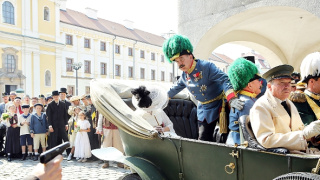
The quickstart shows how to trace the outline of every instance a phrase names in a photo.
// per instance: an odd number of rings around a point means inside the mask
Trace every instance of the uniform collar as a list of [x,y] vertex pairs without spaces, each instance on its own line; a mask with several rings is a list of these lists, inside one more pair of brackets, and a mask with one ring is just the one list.
[[318,94],[312,93],[311,91],[307,90],[306,90],[303,92],[312,98],[316,100],[320,100],[320,95]]
[[196,66],[196,62],[197,61],[193,60],[192,64],[189,70],[185,72],[188,74],[191,74],[195,68]]
[[256,98],[257,94],[255,94],[255,93],[244,90],[240,90],[242,91],[238,91],[240,92],[238,93],[252,98]]

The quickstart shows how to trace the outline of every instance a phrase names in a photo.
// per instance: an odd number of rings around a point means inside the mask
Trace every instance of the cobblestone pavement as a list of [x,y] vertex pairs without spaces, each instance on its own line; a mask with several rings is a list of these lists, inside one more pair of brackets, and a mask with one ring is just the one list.
[[[110,163],[110,168],[102,169],[101,167],[103,164],[99,161],[78,162],[74,158],[72,161],[68,161],[64,158],[62,165],[62,179],[66,180],[75,179],[80,180],[84,179],[103,180],[116,180],[121,179],[124,175],[129,173],[130,171],[122,168],[118,168],[115,163]],[[10,162],[7,161],[5,157],[0,157],[0,171],[1,169],[0,178],[1,180],[22,179],[30,173],[39,161],[34,161],[30,160],[20,161],[20,159],[14,159]]]

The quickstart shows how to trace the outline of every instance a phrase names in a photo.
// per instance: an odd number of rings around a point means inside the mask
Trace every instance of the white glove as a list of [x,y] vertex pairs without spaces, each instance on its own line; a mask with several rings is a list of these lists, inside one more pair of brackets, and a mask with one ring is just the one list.
[[244,101],[241,100],[237,98],[233,98],[235,99],[231,99],[229,103],[231,107],[232,109],[233,107],[233,111],[234,113],[234,108],[239,109],[237,110],[242,110],[244,105]]
[[309,139],[320,134],[320,120],[317,120],[312,122],[303,129],[303,134],[305,138],[305,139]]

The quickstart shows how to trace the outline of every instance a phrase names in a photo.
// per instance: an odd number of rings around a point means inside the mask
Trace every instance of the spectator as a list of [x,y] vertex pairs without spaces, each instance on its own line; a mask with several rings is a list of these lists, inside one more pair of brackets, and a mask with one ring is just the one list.
[[16,113],[15,114],[16,108],[14,104],[9,104],[8,111],[8,115],[10,115],[6,118],[2,118],[4,121],[7,127],[6,137],[5,146],[5,151],[7,155],[7,159],[9,162],[11,161],[13,156],[19,156],[17,155],[21,152],[20,141],[20,127],[18,127],[18,117]]
[[46,103],[45,102],[45,96],[42,94],[39,95],[38,103],[42,104],[44,107]]
[[28,95],[24,95],[23,98],[23,100],[22,104],[26,104],[30,105],[30,96]]
[[49,130],[50,134],[48,138],[48,141],[49,149],[58,145],[62,143],[62,139],[64,142],[68,141],[67,133],[68,127],[67,111],[65,103],[59,100],[59,92],[57,91],[53,91],[52,94],[53,100],[50,104],[49,103],[47,108],[46,113],[48,120]]
[[19,117],[22,113],[23,115],[23,112],[21,108],[21,98],[20,97],[16,97],[14,101],[13,101],[16,108],[16,113],[18,116]]
[[3,93],[2,94],[3,101],[4,102],[0,103],[0,118],[2,114],[3,113],[7,112],[6,107],[6,105],[9,101],[9,93],[5,93],[7,92]]
[[20,143],[22,151],[22,159],[20,160],[24,161],[25,160],[27,156],[26,151],[26,145],[28,145],[28,159],[32,159],[32,151],[33,139],[31,138],[30,131],[30,127],[31,115],[29,112],[30,105],[29,104],[25,104],[23,105],[22,106],[23,114],[19,116],[18,120],[19,120],[18,126],[20,127]]
[[[102,147],[105,148],[110,147],[114,147],[120,151],[120,152],[124,153],[124,151],[118,128],[118,127],[113,124],[104,117],[103,116],[103,115],[98,113],[98,117],[99,117],[98,121],[98,125],[97,129],[98,129],[97,133],[102,135],[104,136],[103,141]],[[102,168],[108,168],[109,166],[109,162],[105,162]],[[117,166],[123,168],[124,165],[122,163],[118,163]]]
[[79,131],[77,133],[75,143],[75,152],[74,156],[81,159],[77,160],[80,162],[86,162],[88,157],[89,159],[91,156],[91,149],[89,141],[89,138],[87,133],[90,132],[90,124],[86,118],[85,113],[82,111],[80,111],[79,114],[79,118],[77,122],[77,126],[79,127]]
[[32,114],[36,112],[35,109],[36,108],[33,108],[35,104],[39,103],[38,102],[38,98],[36,97],[32,97],[31,100],[30,113]]
[[47,151],[46,150],[46,137],[48,134],[48,124],[46,118],[47,120],[46,114],[41,110],[44,108],[42,104],[40,103],[36,104],[35,105],[36,113],[33,114],[31,118],[30,127],[30,132],[31,136],[33,139],[34,143],[34,147],[35,155],[33,160],[36,161],[38,160],[39,155],[38,151],[40,142],[43,152]]
[[75,140],[77,132],[77,125],[78,115],[81,110],[82,110],[80,106],[70,106],[69,109],[72,108],[73,108],[73,115],[72,113],[71,117],[68,122],[70,128],[69,129],[69,137],[70,147],[72,148],[70,154],[69,154],[67,159],[68,161],[71,160],[75,150]]

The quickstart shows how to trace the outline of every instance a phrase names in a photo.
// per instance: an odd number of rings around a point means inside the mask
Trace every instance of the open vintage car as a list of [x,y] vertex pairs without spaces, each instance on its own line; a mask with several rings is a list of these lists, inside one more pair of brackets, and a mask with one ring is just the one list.
[[[151,125],[138,116],[133,113],[132,107],[130,90],[144,83],[142,82],[129,81],[124,82],[109,80],[93,80],[91,83],[91,97],[93,102],[96,107],[106,118],[119,127],[120,135],[123,142],[125,153],[125,157],[114,148],[104,148],[100,150],[93,150],[92,153],[100,159],[116,161],[123,163],[130,167],[133,173],[127,175],[122,179],[150,179],[154,180],[163,179],[173,180],[180,179],[193,180],[218,179],[239,180],[262,179],[320,179],[318,173],[320,164],[319,156],[311,155],[302,155],[286,153],[283,149],[277,150],[270,150],[262,148],[259,144],[246,143],[238,146],[229,146],[223,143],[209,142],[197,140],[198,135],[196,111],[196,105],[185,95],[175,96],[179,99],[171,99],[164,110],[172,121],[176,132],[181,137],[174,137],[158,134]],[[250,135],[250,129],[247,118],[242,118],[242,122]],[[159,88],[165,86],[158,84]]]

